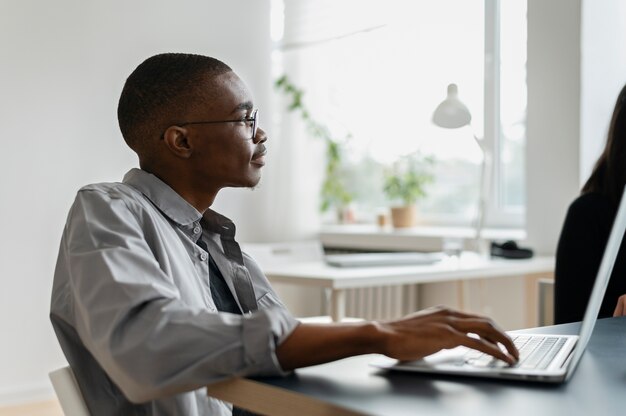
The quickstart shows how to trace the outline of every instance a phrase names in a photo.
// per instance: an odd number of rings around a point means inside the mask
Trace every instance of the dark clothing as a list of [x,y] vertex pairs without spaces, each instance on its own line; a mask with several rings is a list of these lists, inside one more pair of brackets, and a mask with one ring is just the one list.
[[208,257],[210,277],[209,280],[211,295],[218,311],[241,315],[242,313],[238,306],[236,301],[225,280],[221,272],[213,259],[210,255],[207,244],[201,238],[195,243],[207,253]]
[[[577,198],[570,206],[561,232],[556,255],[555,284],[555,323],[558,324],[582,320],[609,236],[616,213],[617,207],[611,205],[606,197],[597,193],[587,193]],[[612,316],[619,297],[626,293],[626,247],[622,243],[599,314],[600,318]]]

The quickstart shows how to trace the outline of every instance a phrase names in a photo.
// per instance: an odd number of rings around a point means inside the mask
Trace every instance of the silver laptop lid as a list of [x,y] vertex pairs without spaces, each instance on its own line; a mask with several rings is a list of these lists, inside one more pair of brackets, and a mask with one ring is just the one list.
[[612,272],[626,229],[626,190],[622,196],[621,200],[612,228],[602,259],[580,329],[579,340],[577,344],[567,370],[566,379],[570,378],[585,350],[595,325],[597,318]]

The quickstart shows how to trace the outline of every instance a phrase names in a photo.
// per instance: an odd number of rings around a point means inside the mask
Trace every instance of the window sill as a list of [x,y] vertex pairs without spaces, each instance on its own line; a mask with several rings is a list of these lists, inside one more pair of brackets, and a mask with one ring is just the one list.
[[[369,250],[400,250],[423,251],[441,251],[444,238],[460,238],[464,240],[466,248],[471,246],[475,231],[470,227],[420,226],[410,228],[398,229],[390,227],[382,227],[372,224],[348,224],[344,225],[323,225],[320,232],[320,239],[324,247],[335,248],[347,248]],[[526,232],[522,229],[484,229],[482,235],[487,240],[522,240],[526,238]]]

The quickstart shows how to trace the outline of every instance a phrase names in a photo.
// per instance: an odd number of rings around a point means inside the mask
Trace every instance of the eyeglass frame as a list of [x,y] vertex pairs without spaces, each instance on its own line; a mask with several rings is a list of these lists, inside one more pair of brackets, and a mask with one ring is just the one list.
[[251,140],[255,139],[258,129],[258,109],[254,109],[250,117],[246,117],[242,119],[230,120],[205,121],[200,121],[177,123],[176,125],[179,127],[183,127],[188,125],[201,124],[213,124],[224,123],[247,122],[252,122],[252,135]]

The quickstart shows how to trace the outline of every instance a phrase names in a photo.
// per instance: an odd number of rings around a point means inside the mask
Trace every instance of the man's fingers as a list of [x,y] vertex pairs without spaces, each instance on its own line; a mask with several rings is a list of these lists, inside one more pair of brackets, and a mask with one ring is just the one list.
[[495,323],[486,317],[443,307],[436,307],[429,316],[423,316],[428,320],[442,323],[450,326],[456,330],[466,334],[470,333],[474,333],[497,347],[497,343],[501,343],[515,360],[519,359],[519,353],[510,337],[497,327]]
[[497,345],[480,338],[475,338],[471,337],[466,334],[459,333],[460,338],[459,344],[467,347],[473,349],[480,351],[503,361],[511,365],[515,364],[517,360],[514,356],[504,353]]
[[484,318],[479,318],[475,319],[456,319],[451,322],[451,326],[457,330],[466,334],[473,333],[484,339],[487,342],[497,347],[498,343],[502,344],[506,349],[516,360],[519,359],[519,353],[512,340],[509,336],[498,328],[496,326],[492,321]]
[[[451,346],[462,345],[486,353],[510,364],[514,364],[519,358],[519,353],[511,338],[490,319],[480,315],[459,311],[445,307],[434,307],[417,313],[402,320],[394,323],[395,324],[408,329],[415,327],[423,328],[427,326],[445,328],[448,333],[447,345]],[[467,334],[474,334],[478,337],[474,337]],[[507,350],[502,350],[500,344]]]

